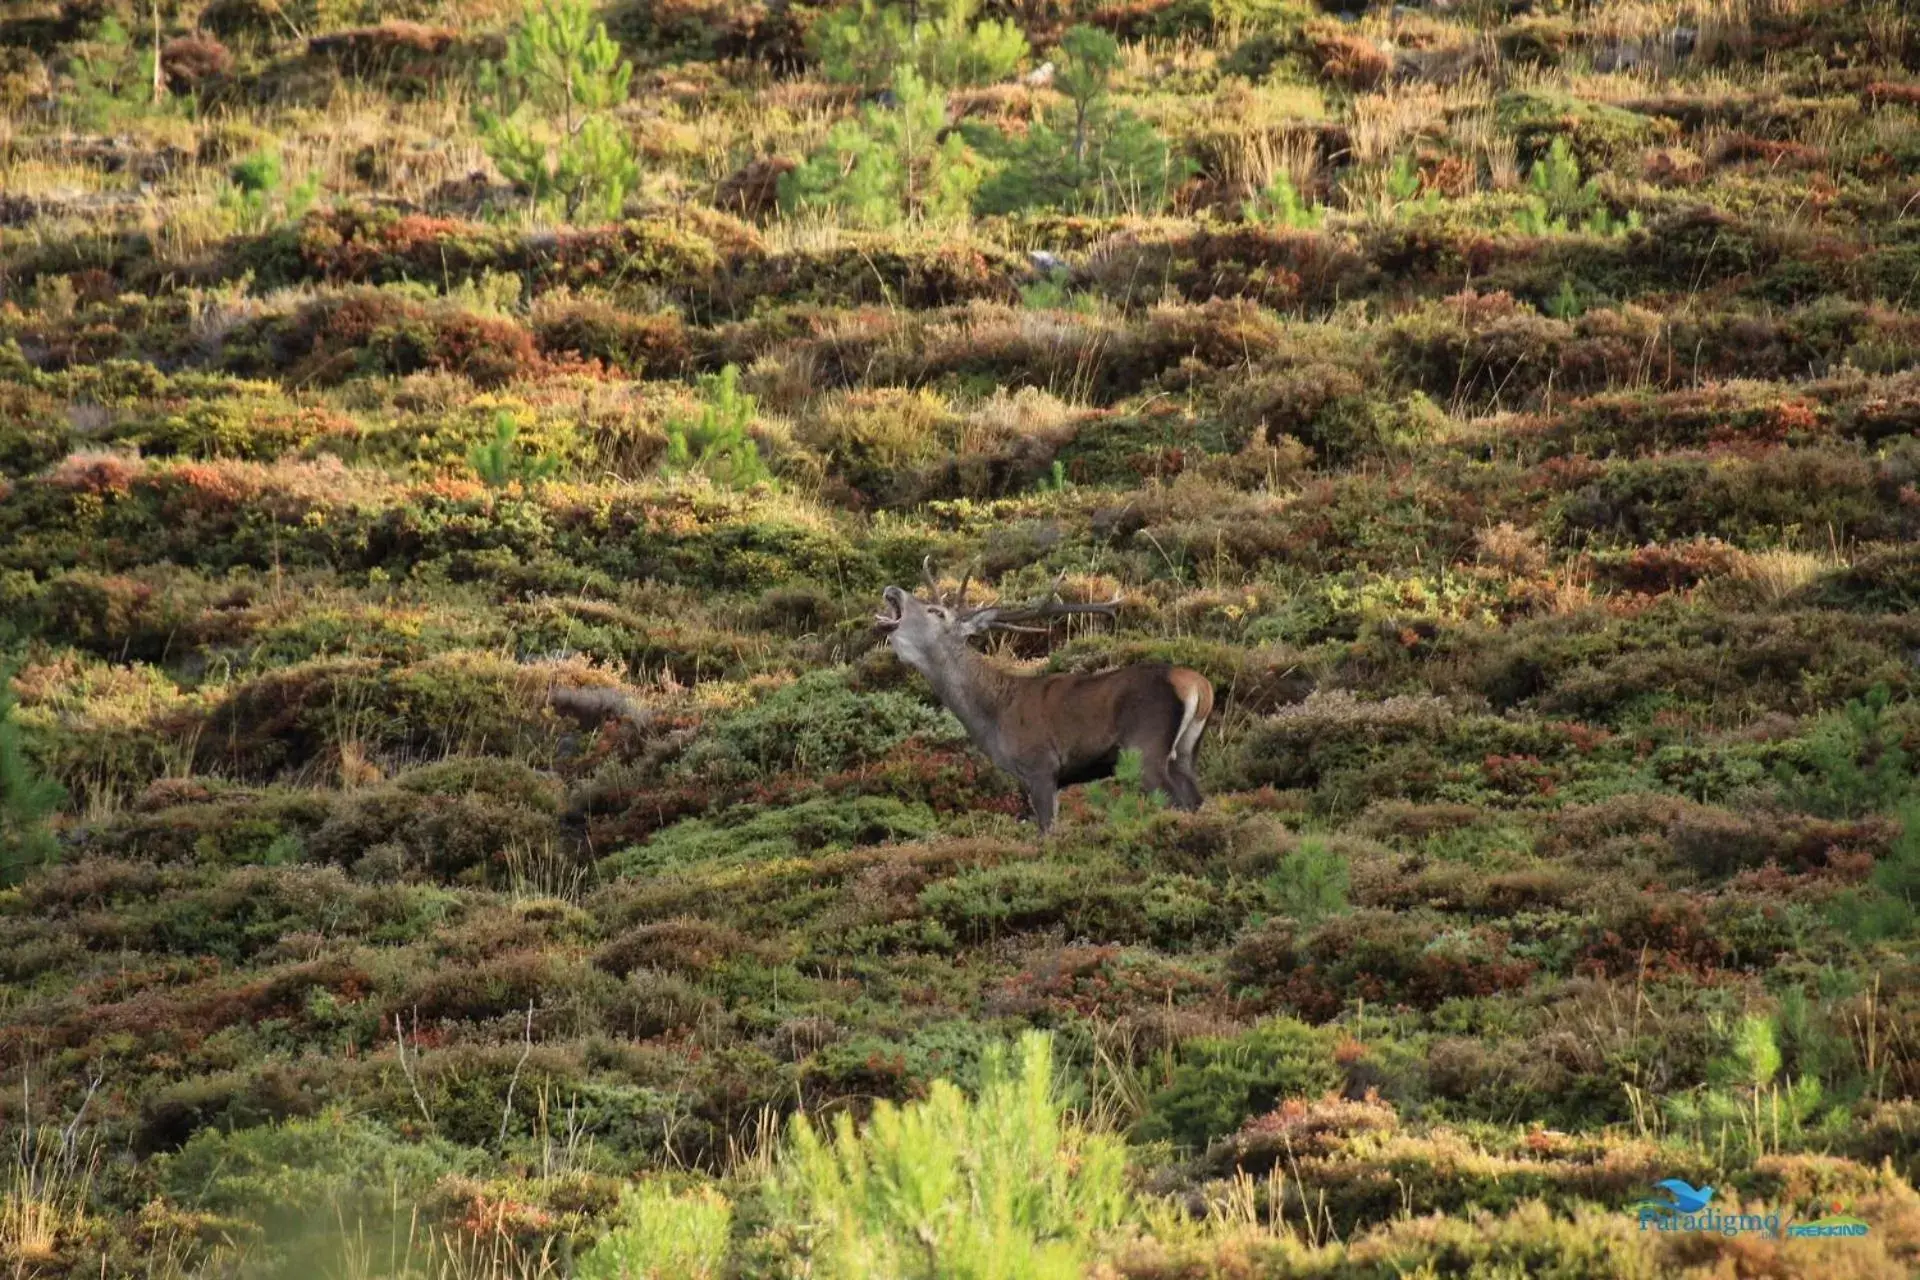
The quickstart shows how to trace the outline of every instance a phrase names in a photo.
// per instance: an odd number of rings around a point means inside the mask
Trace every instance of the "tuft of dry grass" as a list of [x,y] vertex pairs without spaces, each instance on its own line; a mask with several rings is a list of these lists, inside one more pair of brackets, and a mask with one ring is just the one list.
[[1742,551],[1734,558],[1729,576],[1753,587],[1767,604],[1777,604],[1824,573],[1845,566],[1831,555],[1780,548],[1749,552]]
[[0,1257],[22,1268],[54,1261],[61,1241],[85,1228],[92,1186],[101,1161],[98,1139],[83,1127],[87,1107],[99,1082],[95,1080],[71,1121],[64,1127],[33,1120],[31,1082],[22,1075],[23,1110],[9,1165],[0,1166]]

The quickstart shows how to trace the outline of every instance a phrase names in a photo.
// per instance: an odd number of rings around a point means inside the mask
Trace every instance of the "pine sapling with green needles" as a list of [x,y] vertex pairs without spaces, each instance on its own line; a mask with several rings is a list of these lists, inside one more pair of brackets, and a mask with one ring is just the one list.
[[1318,836],[1305,836],[1291,853],[1287,854],[1266,881],[1267,890],[1279,911],[1303,925],[1313,924],[1347,911],[1349,878],[1347,863]]
[[1033,208],[1056,208],[1075,214],[1153,213],[1163,207],[1188,170],[1169,143],[1145,119],[1112,104],[1112,81],[1121,63],[1119,45],[1109,33],[1081,24],[1068,30],[1051,56],[1057,67],[1053,84],[1068,101],[1033,124],[1022,137],[1009,139],[992,130],[974,130],[973,137],[1001,167],[981,186],[975,210],[989,215]]
[[890,85],[901,66],[911,67],[929,83],[949,88],[996,83],[1014,72],[1030,51],[1025,35],[1013,21],[991,19],[975,22],[978,0],[950,0],[929,5],[924,19],[914,8],[863,1],[822,15],[809,32],[808,40],[826,79],[836,83],[855,84],[870,91]]
[[297,183],[290,183],[285,174],[282,158],[277,151],[260,149],[233,163],[228,174],[229,186],[221,195],[221,206],[236,213],[243,224],[253,229],[263,229],[280,219],[297,220],[311,208],[320,194],[319,173],[311,171]]
[[505,177],[527,192],[532,206],[556,205],[569,222],[582,216],[615,217],[640,176],[630,143],[611,114],[627,98],[633,69],[585,0],[543,0],[526,8],[521,23],[509,37],[503,60],[483,64],[479,76],[480,103],[474,109],[484,146]]
[[784,1227],[806,1241],[813,1274],[844,1280],[1052,1280],[1083,1276],[1101,1239],[1134,1213],[1127,1185],[1125,1143],[1117,1136],[1089,1132],[1070,1118],[1055,1089],[1050,1035],[1029,1030],[1010,1056],[1003,1045],[987,1046],[977,1099],[970,1100],[949,1080],[934,1080],[925,1099],[901,1106],[881,1100],[863,1131],[841,1110],[825,1133],[801,1115],[794,1116],[788,1152],[777,1176],[772,1204]]
[[1641,226],[1638,214],[1631,212],[1622,220],[1603,201],[1597,179],[1583,178],[1579,161],[1566,137],[1556,137],[1546,153],[1535,162],[1528,175],[1526,203],[1515,216],[1517,228],[1525,235],[1543,236],[1577,230],[1589,235],[1608,237],[1624,234]]
[[892,82],[893,106],[868,106],[857,119],[841,121],[830,130],[824,144],[803,164],[780,177],[778,188],[781,207],[791,213],[811,212],[834,215],[861,227],[884,227],[900,222],[947,222],[964,216],[982,175],[981,161],[958,131],[948,131],[946,94],[908,64],[895,69]]
[[1086,796],[1089,804],[1112,832],[1124,836],[1138,832],[1153,816],[1169,807],[1167,797],[1159,791],[1148,792],[1144,786],[1144,756],[1138,749],[1128,749],[1119,754],[1111,780],[1092,783],[1087,787]]
[[579,1280],[704,1280],[721,1274],[729,1245],[733,1211],[728,1199],[712,1187],[697,1187],[679,1195],[655,1180],[628,1189],[622,1196],[614,1228],[580,1256],[571,1273]]
[[1394,164],[1385,176],[1385,190],[1395,204],[1402,204],[1411,201],[1419,194],[1421,187],[1421,177],[1413,156],[1409,153],[1402,153],[1395,158]]
[[1251,199],[1242,203],[1242,217],[1247,222],[1284,228],[1311,229],[1320,226],[1323,220],[1323,210],[1307,203],[1299,193],[1289,174],[1283,170],[1275,172],[1267,184]]
[[493,437],[469,451],[469,463],[478,477],[492,488],[502,488],[517,482],[525,489],[552,478],[561,465],[558,458],[530,454],[520,445],[518,428],[508,413],[501,411],[495,416]]
[[1563,278],[1556,294],[1548,303],[1546,310],[1548,315],[1555,319],[1564,320],[1573,320],[1583,314],[1586,308],[1577,288],[1571,278]]
[[698,418],[676,417],[666,425],[667,447],[662,466],[667,474],[700,474],[721,487],[740,488],[773,484],[773,476],[749,429],[757,412],[757,398],[739,389],[739,367],[728,363],[719,374],[702,378],[703,403]]

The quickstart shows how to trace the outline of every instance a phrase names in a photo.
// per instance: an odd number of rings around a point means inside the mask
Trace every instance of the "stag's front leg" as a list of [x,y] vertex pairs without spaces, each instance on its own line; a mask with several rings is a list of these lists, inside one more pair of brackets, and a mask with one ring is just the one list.
[[1055,819],[1057,810],[1058,784],[1051,772],[1027,777],[1023,780],[1034,819],[1039,831],[1043,836],[1048,833]]

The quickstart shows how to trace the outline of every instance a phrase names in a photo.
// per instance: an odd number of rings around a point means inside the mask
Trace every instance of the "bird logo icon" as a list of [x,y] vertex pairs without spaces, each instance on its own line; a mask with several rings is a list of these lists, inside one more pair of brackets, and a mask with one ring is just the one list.
[[1666,1192],[1671,1202],[1671,1210],[1683,1214],[1695,1214],[1706,1208],[1713,1198],[1715,1187],[1696,1188],[1682,1179],[1670,1178],[1655,1184],[1657,1188]]

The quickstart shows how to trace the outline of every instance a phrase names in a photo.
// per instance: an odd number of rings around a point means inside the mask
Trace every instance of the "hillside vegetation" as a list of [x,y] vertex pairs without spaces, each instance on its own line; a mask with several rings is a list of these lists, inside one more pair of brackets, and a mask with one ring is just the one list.
[[[1907,1277],[1920,1261],[1920,19],[1900,0],[921,0],[920,4],[618,0],[602,10],[473,0],[0,0],[0,1266],[8,1277],[662,1277]],[[1068,791],[1051,838],[870,626],[884,586],[915,587],[924,562],[992,598],[1124,599],[1118,615],[993,640],[999,662],[1061,672],[1170,659],[1210,677],[1220,706],[1200,755],[1204,808],[1174,813],[1110,782]],[[1643,1231],[1632,1208],[1668,1177],[1715,1189],[1717,1211],[1866,1221],[1856,1239]]]

